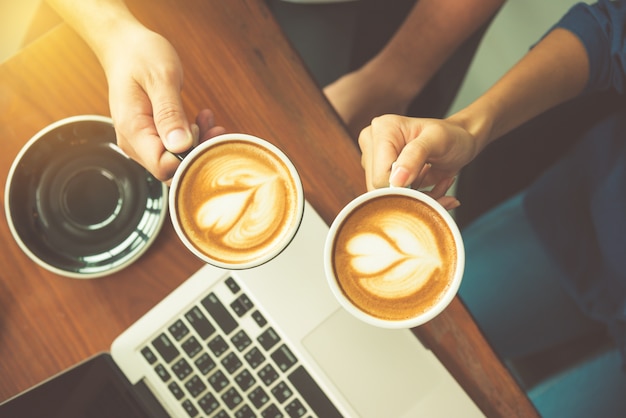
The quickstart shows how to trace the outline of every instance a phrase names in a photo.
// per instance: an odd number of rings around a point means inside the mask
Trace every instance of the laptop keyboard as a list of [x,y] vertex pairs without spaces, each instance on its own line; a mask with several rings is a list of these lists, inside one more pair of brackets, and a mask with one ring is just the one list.
[[260,417],[266,418],[291,417],[341,417],[341,415],[281,337],[279,333],[241,289],[233,277],[227,277],[196,305],[180,316],[141,350],[142,355],[169,389],[172,396],[179,402],[190,417],[233,417],[237,418]]

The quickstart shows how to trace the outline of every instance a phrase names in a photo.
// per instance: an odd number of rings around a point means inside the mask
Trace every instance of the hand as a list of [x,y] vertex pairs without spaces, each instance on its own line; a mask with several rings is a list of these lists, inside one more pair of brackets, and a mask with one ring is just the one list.
[[199,112],[195,122],[198,128],[192,128],[185,115],[180,94],[183,82],[182,68],[177,54],[172,45],[163,37],[140,26],[126,29],[117,40],[112,40],[104,54],[102,61],[109,85],[109,104],[116,131],[118,144],[127,155],[140,163],[159,180],[166,181],[171,178],[180,162],[172,153],[181,153],[189,149],[193,144],[224,132],[224,128],[215,125],[212,112],[206,109]]
[[373,120],[371,124],[362,131],[358,140],[362,151],[362,165],[365,171],[368,190],[389,186],[406,187],[411,185],[417,188],[433,187],[428,193],[448,209],[458,206],[459,202],[455,198],[445,195],[461,168],[474,158],[477,151],[474,139],[465,129],[458,125],[445,120],[412,118],[394,115],[384,115]]

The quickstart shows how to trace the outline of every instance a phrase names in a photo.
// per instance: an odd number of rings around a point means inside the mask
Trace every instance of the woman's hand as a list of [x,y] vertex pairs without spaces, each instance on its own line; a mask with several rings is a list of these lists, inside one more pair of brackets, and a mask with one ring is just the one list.
[[459,202],[453,197],[444,195],[454,182],[455,177],[461,168],[474,158],[478,151],[473,136],[459,125],[445,120],[415,118],[393,115],[384,115],[373,120],[371,124],[362,131],[358,140],[362,151],[362,165],[365,171],[367,186],[369,190],[382,187],[392,186],[399,187],[432,188],[428,193],[448,209],[458,206]]

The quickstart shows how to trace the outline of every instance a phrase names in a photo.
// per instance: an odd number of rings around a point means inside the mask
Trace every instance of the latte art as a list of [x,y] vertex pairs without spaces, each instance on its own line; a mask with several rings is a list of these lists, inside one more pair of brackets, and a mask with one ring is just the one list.
[[220,240],[223,246],[233,248],[250,248],[261,245],[271,239],[280,225],[285,215],[284,211],[287,194],[283,180],[274,173],[268,171],[265,167],[252,165],[239,167],[235,166],[232,160],[223,159],[211,162],[211,172],[216,177],[207,179],[207,190],[215,190],[197,210],[195,217],[198,230],[205,232],[207,236]]
[[355,276],[367,291],[382,298],[394,298],[405,297],[420,289],[442,264],[435,238],[429,228],[414,218],[404,219],[397,213],[390,213],[381,220],[380,224],[364,225],[363,232],[355,235],[347,242],[346,253]]
[[454,238],[441,215],[421,201],[406,196],[387,196],[374,199],[356,208],[340,227],[335,240],[333,255],[334,272],[342,291],[354,304],[364,311],[376,317],[389,320],[401,320],[413,317],[427,310],[437,302],[449,285],[456,269],[456,248]]
[[287,166],[274,154],[258,145],[241,141],[228,141],[211,147],[195,159],[180,180],[176,198],[179,221],[188,240],[201,252],[213,259],[226,263],[247,263],[276,250],[276,246],[281,245],[299,221],[297,185]]

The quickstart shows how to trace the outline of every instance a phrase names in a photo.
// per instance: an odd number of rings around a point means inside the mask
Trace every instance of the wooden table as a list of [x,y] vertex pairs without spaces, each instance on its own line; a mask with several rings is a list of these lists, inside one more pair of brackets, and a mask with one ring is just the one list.
[[[326,222],[330,223],[343,206],[365,190],[359,150],[283,35],[263,2],[258,0],[161,0],[157,3],[146,0],[128,0],[129,7],[146,25],[167,37],[179,52],[185,71],[184,102],[188,115],[194,115],[200,108],[209,107],[215,111],[218,123],[233,131],[250,133],[271,140],[291,156],[302,175],[306,196]],[[3,211],[0,229],[0,402],[98,352],[107,351],[117,335],[201,266],[201,262],[188,253],[177,239],[168,221],[154,244],[140,260],[125,270],[104,278],[92,280],[78,280],[57,276],[39,267],[22,252],[12,238]],[[0,155],[0,178],[4,187],[10,165],[24,143],[40,129],[59,119],[78,114],[108,114],[107,84],[96,58],[78,36],[65,24],[60,24],[0,66],[0,136],[3,146]],[[485,341],[458,297],[444,313],[428,324],[414,330],[415,334],[430,347],[487,416],[537,416],[534,408]]]

